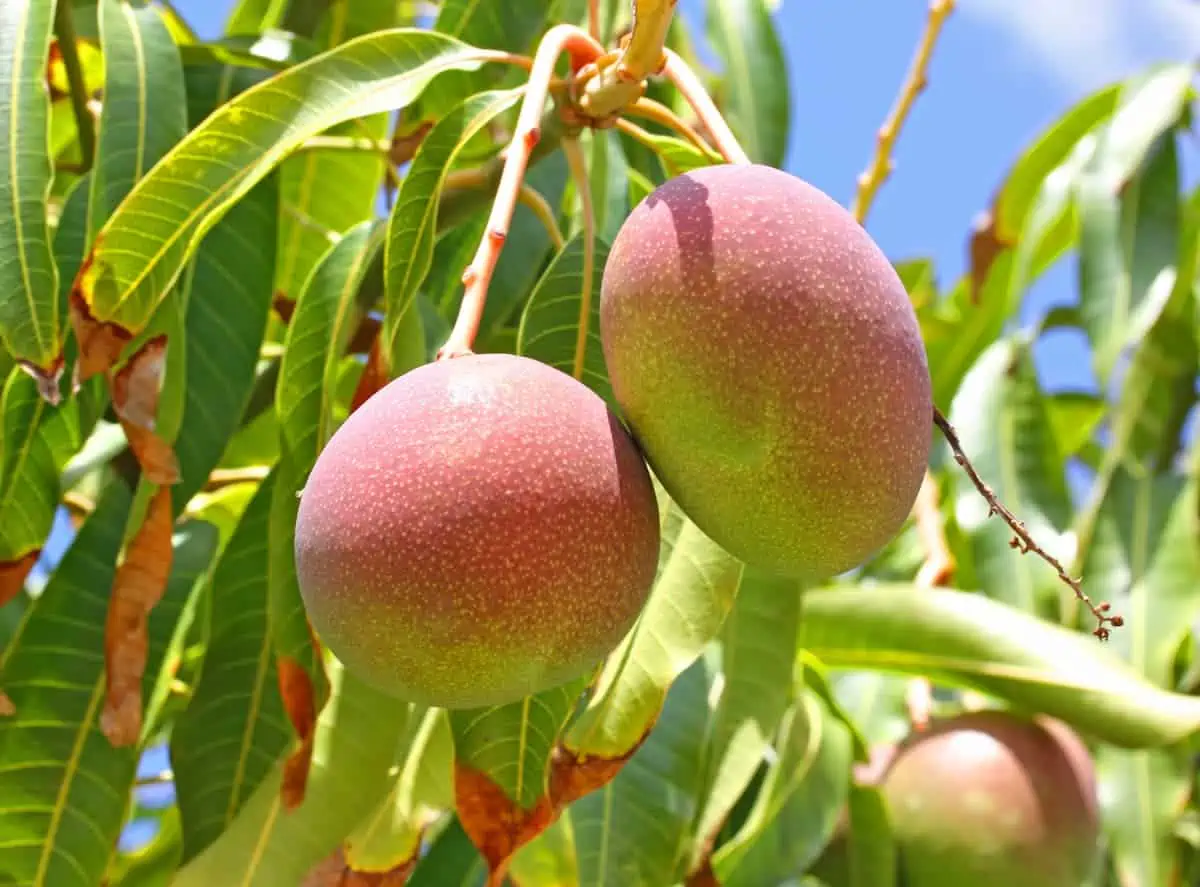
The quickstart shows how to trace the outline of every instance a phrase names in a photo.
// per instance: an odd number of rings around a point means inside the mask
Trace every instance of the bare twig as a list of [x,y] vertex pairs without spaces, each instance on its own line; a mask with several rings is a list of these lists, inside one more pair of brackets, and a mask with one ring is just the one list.
[[583,269],[581,285],[581,300],[579,312],[579,329],[577,334],[572,375],[578,380],[582,379],[590,321],[595,255],[595,217],[585,159],[577,138],[564,138],[563,148],[581,205],[583,220]]
[[701,123],[711,135],[717,149],[728,162],[747,164],[752,162],[740,145],[699,78],[679,55],[667,48],[664,52],[667,59],[662,73],[673,83],[696,113]]
[[904,82],[892,110],[877,134],[875,153],[868,168],[859,178],[854,213],[860,224],[864,224],[875,195],[892,170],[893,162],[891,155],[895,143],[917,97],[927,87],[927,73],[932,53],[945,21],[954,9],[955,0],[931,0],[926,26]]
[[599,42],[602,41],[600,21],[600,0],[588,0],[588,31],[591,37]]
[[56,8],[54,30],[69,86],[71,103],[77,126],[83,169],[88,170],[93,162],[96,144],[95,122],[89,110],[86,83],[78,54],[72,7],[70,2],[60,2]]
[[1032,552],[1056,570],[1058,576],[1074,593],[1077,599],[1087,607],[1098,622],[1093,634],[1102,640],[1107,640],[1110,634],[1108,626],[1119,627],[1123,625],[1123,618],[1119,615],[1108,615],[1111,608],[1108,602],[1094,603],[1082,589],[1079,580],[1069,575],[1061,563],[1038,544],[1029,533],[1023,522],[1016,518],[1010,510],[1000,502],[993,491],[982,479],[965,454],[955,430],[942,413],[934,407],[934,421],[948,443],[955,458],[989,506],[989,516],[999,515],[1015,534],[1009,545],[1023,554]]
[[486,302],[488,286],[504,244],[531,153],[540,139],[539,123],[549,92],[550,82],[559,56],[565,51],[571,52],[574,59],[593,59],[602,55],[602,47],[582,30],[573,25],[557,25],[549,30],[540,43],[528,81],[513,137],[507,152],[496,195],[483,237],[474,257],[463,275],[464,293],[457,318],[448,340],[438,352],[438,360],[471,354]]
[[712,151],[711,147],[700,135],[697,131],[668,107],[656,101],[644,97],[639,99],[627,108],[625,113],[631,116],[639,117],[652,121],[677,132],[690,142],[701,151],[706,154]]
[[[525,183],[521,183],[518,195],[518,201],[530,209],[543,226],[556,250],[561,250],[565,243],[565,239],[558,225],[554,211],[547,200],[537,190]],[[482,188],[488,187],[492,182],[490,174],[484,169],[456,170],[448,174],[443,186],[443,192]]]

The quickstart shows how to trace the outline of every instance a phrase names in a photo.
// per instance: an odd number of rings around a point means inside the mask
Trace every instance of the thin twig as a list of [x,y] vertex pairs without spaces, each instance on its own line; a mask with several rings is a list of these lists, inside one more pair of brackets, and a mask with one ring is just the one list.
[[174,780],[174,776],[172,770],[164,770],[136,780],[135,784],[135,788],[141,788],[172,783]]
[[860,224],[864,224],[877,191],[888,177],[893,167],[892,152],[895,143],[917,97],[927,87],[927,73],[933,50],[945,21],[954,9],[955,0],[931,0],[926,26],[908,72],[892,109],[877,135],[875,152],[869,167],[859,177],[854,213]]
[[[555,250],[561,250],[565,244],[565,237],[560,229],[553,209],[543,195],[531,186],[523,182],[518,193],[518,202],[529,208],[545,229]],[[442,189],[443,193],[452,191],[484,188],[492,183],[492,178],[486,170],[481,169],[456,170],[448,174]]]
[[654,135],[639,125],[623,117],[616,119],[614,124],[614,128],[621,132],[626,134],[651,151],[657,150],[654,140]]
[[588,5],[588,31],[591,37],[599,42],[602,41],[600,22],[600,0],[589,0]]
[[78,54],[72,7],[71,2],[59,2],[56,8],[54,31],[68,81],[72,107],[78,130],[83,170],[90,169],[94,158],[96,142],[95,122],[89,111],[86,84]]
[[710,146],[697,131],[668,107],[654,100],[643,97],[639,99],[626,109],[625,113],[630,116],[640,117],[659,124],[680,134],[702,152],[708,154],[713,150]]
[[989,506],[989,516],[999,515],[1012,531],[1014,535],[1009,545],[1023,554],[1032,552],[1057,571],[1058,576],[1074,593],[1077,599],[1087,607],[1098,622],[1093,634],[1102,640],[1107,640],[1110,634],[1108,626],[1119,627],[1123,625],[1123,618],[1119,615],[1107,615],[1111,608],[1108,602],[1093,603],[1090,597],[1083,591],[1079,580],[1069,575],[1060,562],[1040,546],[1031,536],[1023,523],[1005,506],[1000,502],[993,491],[980,476],[965,454],[955,429],[935,406],[934,411],[934,421],[947,441],[955,458]]
[[602,54],[602,47],[580,28],[570,25],[557,25],[549,30],[540,43],[528,81],[512,140],[508,148],[496,195],[483,237],[473,259],[463,275],[464,293],[456,321],[449,337],[438,353],[438,360],[471,354],[486,302],[488,287],[504,244],[532,151],[540,139],[539,123],[548,97],[551,79],[559,56],[566,50],[576,59],[593,59]]
[[665,49],[666,62],[662,73],[673,83],[696,113],[701,123],[709,132],[720,154],[730,163],[750,164],[751,160],[740,145],[699,78],[679,55],[672,50]]
[[595,216],[585,159],[577,138],[564,138],[563,148],[581,204],[583,219],[583,245],[584,249],[579,322],[573,365],[573,376],[578,380],[582,380],[590,322],[595,254]]

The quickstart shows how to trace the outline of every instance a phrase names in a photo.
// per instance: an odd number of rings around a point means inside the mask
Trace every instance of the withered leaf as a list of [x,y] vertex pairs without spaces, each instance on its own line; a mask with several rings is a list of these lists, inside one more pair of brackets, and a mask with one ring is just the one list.
[[37,562],[40,555],[40,549],[35,549],[20,557],[11,561],[0,562],[0,606],[4,606],[16,598],[23,589],[25,580]]
[[388,383],[388,374],[385,360],[382,353],[381,340],[377,337],[370,350],[366,363],[355,390],[350,407],[351,412],[355,411],[372,396]]
[[9,697],[0,689],[0,717],[9,717],[16,714],[16,710],[15,706]]
[[316,692],[311,677],[301,663],[290,657],[279,657],[277,664],[278,682],[283,703],[290,722],[300,741],[299,746],[290,754],[285,762],[281,790],[281,799],[286,810],[293,810],[303,802],[311,763],[317,718]]
[[92,250],[86,257],[73,284],[69,299],[69,318],[79,345],[79,354],[75,367],[73,384],[75,388],[94,376],[107,371],[116,364],[123,349],[132,340],[132,333],[116,324],[97,320],[93,314],[83,291],[93,276],[93,261],[94,251],[101,241],[101,235],[94,241]]
[[64,358],[61,353],[54,361],[44,368],[25,360],[18,360],[16,364],[34,380],[39,396],[51,406],[58,406],[62,401],[62,394],[60,385],[64,366]]
[[155,484],[168,485],[177,483],[180,478],[178,463],[172,446],[155,433],[155,422],[165,365],[167,338],[165,334],[148,340],[113,377],[112,386],[113,406],[133,452],[147,479]]
[[977,304],[995,259],[1006,249],[1014,245],[1003,237],[997,226],[996,214],[988,209],[975,222],[970,240],[969,253],[972,304]]
[[148,651],[148,616],[165,591],[173,558],[172,540],[173,522],[171,489],[159,486],[150,500],[144,520],[127,547],[123,560],[116,570],[105,628],[106,698],[101,717],[101,728],[111,744],[118,747],[132,744],[138,740],[142,725],[142,682]]
[[549,794],[557,809],[561,809],[588,794],[598,790],[614,779],[621,769],[644,743],[649,733],[649,728],[627,753],[619,757],[611,758],[592,756],[582,759],[560,744],[555,748],[551,758],[549,781]]
[[546,829],[554,820],[561,809],[554,804],[549,796],[543,796],[532,809],[523,809],[509,798],[487,775],[456,760],[454,774],[455,803],[459,818],[464,830],[490,867],[487,887],[501,887],[508,866],[516,851]]

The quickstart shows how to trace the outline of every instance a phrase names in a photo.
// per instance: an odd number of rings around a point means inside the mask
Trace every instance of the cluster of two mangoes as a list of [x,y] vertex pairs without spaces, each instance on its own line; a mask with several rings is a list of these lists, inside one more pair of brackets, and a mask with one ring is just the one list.
[[575,679],[596,667],[632,627],[654,583],[661,540],[659,503],[647,463],[664,490],[696,526],[736,558],[761,571],[818,581],[857,566],[896,534],[912,507],[928,460],[932,435],[931,385],[921,333],[904,287],[886,257],[852,216],[827,196],[792,175],[758,164],[707,167],[671,179],[636,206],[616,237],[602,275],[599,335],[620,418],[587,386],[545,363],[509,354],[482,354],[437,361],[400,376],[353,413],[325,447],[303,490],[296,531],[296,565],[305,604],[316,632],[349,671],[403,699],[452,709],[503,704]]

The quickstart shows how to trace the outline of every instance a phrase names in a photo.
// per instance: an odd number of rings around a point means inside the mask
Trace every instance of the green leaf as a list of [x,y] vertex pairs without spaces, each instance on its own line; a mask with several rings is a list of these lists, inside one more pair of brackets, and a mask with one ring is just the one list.
[[[305,150],[285,160],[279,169],[282,209],[279,224],[278,252],[279,260],[275,285],[276,293],[293,297],[298,295],[317,261],[329,246],[328,235],[339,235],[374,216],[375,204],[388,165],[382,150],[319,150]],[[359,4],[333,3],[321,20],[316,36],[316,49],[325,50],[370,33],[393,26],[396,16],[396,2]],[[378,114],[341,123],[324,133],[329,136],[379,141],[387,139],[388,114]]]
[[267,525],[275,478],[273,474],[260,484],[213,572],[207,595],[208,635],[205,656],[190,702],[172,730],[170,754],[182,824],[183,848],[181,860],[184,864],[219,837],[267,775],[274,760],[285,749],[290,733],[279,695],[267,619]]
[[[1081,234],[1079,272],[1082,318],[1092,346],[1094,366],[1102,383],[1109,380],[1121,350],[1145,328],[1139,321],[1142,307],[1153,302],[1153,290],[1163,282],[1162,271],[1173,265],[1176,256],[1178,223],[1177,172],[1171,130],[1179,120],[1190,89],[1191,67],[1172,66],[1157,75],[1127,86],[1113,120],[1102,132],[1098,145],[1080,176],[1078,192]],[[1153,158],[1143,173],[1137,174],[1149,156]]]
[[343,121],[403,106],[416,97],[438,74],[450,69],[473,69],[491,59],[490,54],[444,36],[412,29],[396,29],[359,38],[293,67],[237,95],[191,132],[138,184],[106,224],[80,282],[82,296],[96,321],[110,322],[135,333],[143,328],[205,233],[242,197],[305,139]]
[[288,0],[238,0],[237,4],[230,10],[225,27],[225,34],[257,34],[280,26],[288,5]]
[[[972,464],[1001,501],[1024,521],[1032,536],[1050,552],[1068,560],[1072,552],[1062,550],[1063,534],[1071,521],[1071,502],[1066,483],[1064,459],[1057,446],[1028,343],[1006,338],[989,347],[967,375],[955,397],[949,417]],[[956,483],[954,508],[957,523],[967,537],[980,589],[990,596],[1031,613],[1057,620],[1060,595],[1066,591],[1053,568],[1037,557],[1018,557],[1009,544],[1013,533],[1002,521],[992,519],[986,502],[969,482]]]
[[758,770],[772,742],[782,718],[794,700],[793,673],[801,611],[801,588],[797,582],[758,574],[748,569],[744,576],[733,609],[723,625],[721,640],[721,669],[723,683],[705,750],[705,770],[700,793],[701,807],[693,829],[695,837],[692,865],[697,864],[704,842],[716,835]]
[[707,0],[708,37],[724,64],[724,85],[727,91],[722,109],[732,129],[753,161],[781,168],[786,156],[791,114],[787,64],[775,26],[763,0]]
[[564,812],[532,841],[524,845],[514,856],[509,869],[510,878],[522,887],[580,887],[578,853],[571,816],[569,810]]
[[1044,398],[1049,421],[1059,453],[1067,459],[1080,453],[1093,436],[1107,413],[1108,407],[1104,399],[1086,392],[1059,392]]
[[0,178],[0,304],[0,339],[13,355],[47,377],[55,377],[61,369],[63,319],[59,301],[58,273],[52,250],[46,209],[53,176],[49,148],[49,97],[44,82],[56,4],[47,0],[6,0],[0,7],[0,166],[5,172]]
[[384,353],[390,356],[394,352],[396,331],[429,273],[433,262],[440,197],[447,177],[456,158],[468,142],[499,115],[514,105],[521,97],[522,89],[475,94],[452,109],[428,132],[399,188],[388,222],[385,256],[385,304]]
[[552,261],[536,285],[522,314],[517,336],[516,352],[555,367],[568,375],[575,376],[605,400],[615,412],[618,408],[608,377],[600,337],[599,303],[603,273],[609,250],[607,243],[596,240],[592,285],[588,309],[585,350],[580,374],[576,374],[576,353],[582,324],[583,302],[584,237],[582,233],[572,237]]
[[218,839],[179,871],[171,887],[207,887],[234,882],[242,887],[295,887],[315,864],[330,855],[348,833],[378,805],[392,787],[394,752],[409,719],[409,707],[353,678],[332,658],[327,663],[332,693],[318,720],[312,764],[303,804],[290,812],[282,809],[280,796],[281,764],[277,762]]
[[654,151],[662,168],[665,178],[672,178],[692,170],[723,163],[721,155],[711,151],[702,151],[690,142],[673,136],[652,133],[644,139]]
[[[1175,658],[1200,612],[1200,596],[1196,592],[1200,574],[1200,555],[1195,544],[1199,511],[1195,456],[1186,476],[1171,470],[1158,474],[1117,469],[1108,483],[1084,559],[1083,573],[1094,596],[1111,600],[1114,609],[1124,617],[1126,625],[1113,632],[1111,646],[1136,672],[1161,689],[1174,687]],[[1130,883],[1168,883],[1166,875],[1178,864],[1172,828],[1190,790],[1186,750],[1181,743],[1172,748],[1132,753],[1101,747],[1097,760],[1104,805],[1104,823],[1117,872]]]
[[[594,211],[597,240],[611,244],[632,208],[629,192],[629,168],[618,133],[610,130],[590,129],[583,135],[588,153],[589,183]],[[573,232],[582,229],[581,213],[577,220]]]
[[135,185],[187,132],[185,87],[179,52],[158,9],[152,6],[135,7],[122,0],[98,0],[98,16],[101,45],[105,60],[104,101],[98,129],[96,161],[89,180],[90,193],[87,230],[89,245],[105,221]]
[[[442,0],[433,30],[474,46],[525,54],[532,54],[536,40],[545,29],[549,17],[557,5],[557,0],[523,0],[518,4],[481,3],[476,0]],[[515,83],[503,81],[518,80],[504,68],[466,73],[452,73],[433,84],[421,100],[419,109],[423,120],[439,120],[464,96]]]
[[0,684],[16,706],[17,716],[0,719],[0,771],[5,773],[0,802],[6,824],[6,840],[0,848],[0,878],[34,887],[93,887],[104,870],[124,812],[125,791],[132,787],[137,753],[134,747],[113,748],[97,727],[104,696],[104,632],[108,596],[130,496],[126,487],[113,483],[100,500],[0,660]]
[[51,530],[60,499],[60,472],[81,445],[80,402],[73,400],[52,407],[40,394],[36,382],[20,368],[13,368],[0,392],[0,566],[16,562],[41,549]]
[[573,753],[617,759],[627,755],[649,732],[673,683],[717,636],[735,600],[744,567],[708,538],[663,494],[659,501],[662,518],[662,545],[656,581],[642,613],[616,650],[606,660],[583,710],[564,733],[563,744]]
[[979,594],[946,589],[931,590],[881,582],[873,587],[834,587],[806,592],[799,645],[829,667],[855,668],[926,677],[941,684],[971,688],[1062,720],[1100,741],[1127,748],[1157,747],[1176,742],[1200,728],[1200,699],[1162,690],[1144,679],[1097,639],[1041,620]]
[[355,298],[371,263],[383,244],[384,225],[369,220],[354,227],[318,261],[298,300],[287,331],[276,396],[276,407],[284,451],[301,486],[334,429],[334,385],[338,364],[362,314]]
[[848,804],[849,861],[850,887],[896,887],[898,851],[891,828],[888,811],[881,792],[876,787],[853,784],[850,789]]
[[1095,752],[1102,820],[1114,867],[1123,883],[1154,885],[1179,884],[1179,843],[1173,833],[1180,815],[1187,805],[1193,789],[1188,773],[1191,768],[1191,755],[1183,748],[1127,750],[1103,746]]
[[1121,88],[1119,84],[1105,86],[1076,104],[1039,136],[1022,154],[1009,170],[994,207],[992,224],[995,230],[995,237],[1002,243],[1009,245],[1015,244],[1047,178],[1069,158],[1079,142],[1112,114],[1116,107]]
[[426,830],[439,816],[454,807],[454,740],[445,711],[438,709],[414,710],[399,746],[395,766],[399,773],[391,790],[375,810],[346,837],[344,848],[347,864],[358,872],[379,873],[402,867],[417,860]]
[[[0,661],[0,682],[16,707],[16,716],[0,719],[0,771],[6,775],[0,793],[0,809],[6,825],[5,842],[0,848],[0,879],[40,887],[94,887],[105,870],[121,827],[127,797],[133,786],[139,750],[136,746],[113,747],[98,728],[105,695],[105,628],[110,590],[131,497],[127,487],[118,482],[109,485]],[[207,565],[216,536],[211,527],[196,521],[175,533],[172,569],[162,602],[150,614],[147,684],[151,684],[165,653],[165,642],[194,584]]]
[[[277,223],[278,183],[274,175],[261,181],[211,229],[201,243],[183,281],[187,294],[185,322],[187,373],[182,422],[175,444],[182,479],[172,492],[176,511],[182,508],[203,486],[237,429],[254,385],[259,349],[267,325],[275,260],[275,227]],[[223,65],[187,66],[186,70],[190,120],[197,126],[217,105],[265,77],[264,71]]]
[[446,826],[437,836],[412,873],[405,887],[483,887],[488,873],[486,862],[476,849],[456,816]]
[[560,732],[588,681],[586,675],[552,689],[503,706],[449,711],[448,718],[453,735],[456,764],[467,767],[487,777],[518,809],[530,811],[548,794],[551,756]]
[[807,688],[784,718],[775,747],[776,757],[769,769],[745,825],[713,855],[713,869],[723,887],[738,887],[778,883],[813,863],[832,837],[839,815],[847,800],[854,745],[851,731],[841,719],[831,712],[817,693]]
[[1164,248],[1162,258],[1166,263],[1155,279],[1142,314],[1149,328],[1135,338],[1134,350],[1114,406],[1102,480],[1106,484],[1108,471],[1119,460],[1133,469],[1158,470],[1169,466],[1176,454],[1184,424],[1196,398],[1195,381],[1200,365],[1194,326],[1197,253],[1200,248],[1200,189],[1186,207],[1182,233],[1179,229],[1175,146],[1172,140],[1158,159],[1171,170],[1164,175],[1173,186],[1161,188],[1155,220],[1144,218],[1145,213],[1139,214],[1138,222],[1178,248],[1177,257],[1168,257]]
[[699,774],[703,763],[704,741],[711,715],[708,697],[715,675],[707,659],[696,659],[671,686],[657,723],[638,749],[609,783],[574,802],[569,809],[578,856],[580,883],[605,887],[652,887],[674,883],[686,861],[688,831],[698,811]]

